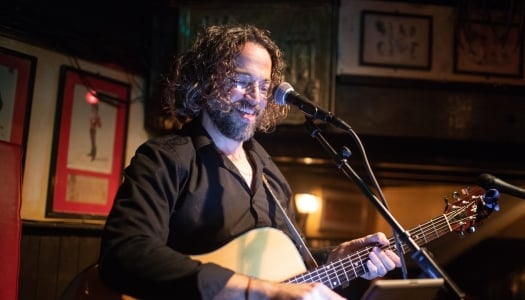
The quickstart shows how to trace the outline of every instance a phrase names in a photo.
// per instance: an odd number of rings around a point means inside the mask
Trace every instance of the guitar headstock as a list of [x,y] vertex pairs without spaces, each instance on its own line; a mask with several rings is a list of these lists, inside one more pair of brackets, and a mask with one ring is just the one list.
[[486,190],[480,187],[474,186],[476,187],[467,187],[462,189],[458,192],[454,192],[452,196],[455,202],[450,203],[448,198],[445,198],[446,206],[445,211],[449,224],[453,230],[462,234],[466,231],[471,232],[475,232],[477,225],[481,223],[483,219],[487,218],[493,211],[499,211],[500,208],[498,202],[500,194],[498,190],[494,189]]

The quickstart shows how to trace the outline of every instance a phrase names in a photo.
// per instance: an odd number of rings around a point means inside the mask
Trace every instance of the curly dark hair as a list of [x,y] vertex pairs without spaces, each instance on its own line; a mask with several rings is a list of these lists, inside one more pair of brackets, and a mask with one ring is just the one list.
[[[239,55],[245,43],[253,42],[265,48],[269,53],[272,61],[271,80],[271,89],[280,84],[284,75],[285,65],[283,53],[270,36],[269,31],[258,28],[252,25],[216,25],[208,27],[197,35],[195,41],[188,50],[175,60],[170,73],[163,80],[162,100],[165,104],[169,115],[182,122],[197,117],[206,105],[216,105],[225,109],[229,106],[230,101],[227,94],[227,84],[231,84],[228,79],[235,76],[235,60]],[[269,95],[267,106],[257,129],[264,132],[273,130],[278,122],[286,117],[290,109],[288,105],[280,105],[275,102],[273,95]]]

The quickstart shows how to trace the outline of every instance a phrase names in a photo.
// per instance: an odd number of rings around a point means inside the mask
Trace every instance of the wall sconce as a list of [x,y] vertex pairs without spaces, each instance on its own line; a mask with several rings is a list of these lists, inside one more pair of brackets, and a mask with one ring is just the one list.
[[299,193],[295,195],[295,201],[297,209],[298,212],[304,214],[308,214],[316,212],[319,208],[320,199],[319,197],[312,194],[306,193]]
[[90,104],[98,104],[99,101],[115,106],[125,105],[126,101],[126,100],[121,99],[105,93],[95,90],[91,89],[86,93],[85,97],[86,101]]
[[297,209],[298,215],[298,221],[299,225],[305,236],[307,235],[307,221],[308,215],[316,212],[319,208],[321,199],[317,196],[312,194],[306,193],[299,193],[295,195],[295,204]]

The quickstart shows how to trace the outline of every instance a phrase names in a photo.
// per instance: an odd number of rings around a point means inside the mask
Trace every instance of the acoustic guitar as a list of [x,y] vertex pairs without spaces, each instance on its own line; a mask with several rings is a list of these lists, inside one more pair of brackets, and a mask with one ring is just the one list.
[[[258,228],[249,231],[216,250],[202,255],[192,255],[191,257],[204,263],[212,262],[246,275],[262,279],[278,282],[297,283],[320,282],[333,289],[341,286],[367,273],[366,262],[372,247],[366,247],[348,256],[308,271],[300,255],[291,239],[280,230],[272,228]],[[493,211],[499,210],[498,200],[499,192],[493,188],[487,191],[479,187],[463,188],[460,193],[455,194],[455,202],[446,204],[445,212],[441,215],[415,227],[408,232],[414,242],[421,246],[454,231],[462,234],[466,232],[474,232],[475,227]],[[134,299],[128,296],[116,293],[106,288],[99,282],[97,266],[95,265],[84,271],[84,275],[77,287],[74,299]],[[391,236],[389,245],[384,247],[396,252],[395,238]],[[401,247],[403,255],[409,253],[412,248],[402,242]]]

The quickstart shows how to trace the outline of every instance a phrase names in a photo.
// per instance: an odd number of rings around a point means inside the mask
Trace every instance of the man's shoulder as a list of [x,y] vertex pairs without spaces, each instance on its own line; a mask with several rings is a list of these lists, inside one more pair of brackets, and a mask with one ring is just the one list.
[[148,140],[145,144],[159,149],[165,151],[184,151],[184,149],[189,148],[193,149],[194,148],[192,140],[189,136],[182,135],[175,133],[163,135],[162,136],[154,137]]

